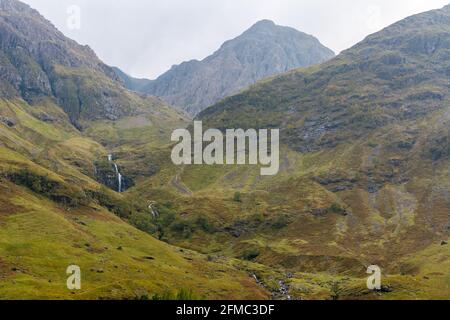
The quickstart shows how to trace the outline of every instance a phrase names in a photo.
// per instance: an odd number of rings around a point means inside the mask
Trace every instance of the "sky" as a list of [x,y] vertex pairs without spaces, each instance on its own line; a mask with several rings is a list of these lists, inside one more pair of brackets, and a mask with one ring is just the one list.
[[315,36],[326,46],[338,53],[363,40],[366,36],[410,15],[442,7],[450,2],[449,0],[261,0],[94,0],[22,0],[40,12],[67,36],[84,45],[89,45],[105,63],[118,67],[132,76],[153,79],[170,69],[172,65],[194,59],[201,60],[221,47],[222,43],[239,35],[259,20],[269,19],[280,25],[289,26]]

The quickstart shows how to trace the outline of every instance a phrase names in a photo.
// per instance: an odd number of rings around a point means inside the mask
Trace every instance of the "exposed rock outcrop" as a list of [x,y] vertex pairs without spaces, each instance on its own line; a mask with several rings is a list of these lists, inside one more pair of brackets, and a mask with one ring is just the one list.
[[113,69],[102,62],[88,46],[83,46],[66,37],[34,9],[24,3],[14,0],[1,0],[0,5],[0,98],[9,98],[19,97],[32,104],[44,97],[52,97],[65,111],[74,125],[80,127],[83,120],[116,120],[126,116],[131,116],[143,110],[147,110],[154,104],[164,104],[157,99],[148,97],[144,99],[127,91]]
[[221,48],[212,55],[201,61],[193,60],[177,65],[154,81],[147,81],[128,77],[119,70],[118,73],[126,84],[132,89],[161,97],[172,105],[179,107],[193,116],[225,97],[236,93],[263,78],[288,71],[295,68],[308,66],[320,63],[333,57],[334,53],[329,49],[325,47],[314,37],[298,31],[292,28],[279,26],[268,20],[264,20],[257,23],[240,36],[223,44]]

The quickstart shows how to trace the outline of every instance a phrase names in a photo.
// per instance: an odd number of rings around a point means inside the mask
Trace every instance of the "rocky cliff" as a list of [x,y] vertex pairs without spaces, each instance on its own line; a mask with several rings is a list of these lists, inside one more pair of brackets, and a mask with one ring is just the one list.
[[201,61],[194,60],[175,66],[156,80],[143,85],[139,81],[139,86],[133,88],[162,98],[172,105],[179,107],[192,115],[196,114],[225,97],[236,93],[263,78],[288,71],[295,68],[308,66],[326,61],[334,56],[333,52],[324,46],[314,37],[288,27],[277,26],[272,21],[264,20],[257,23],[240,36],[223,44],[221,48],[212,55]]
[[8,98],[21,97],[31,104],[37,103],[41,98],[51,97],[61,106],[68,115],[72,123],[78,126],[85,120],[99,120],[103,119],[116,120],[123,117],[133,115],[162,104],[158,99],[148,97],[142,98],[127,91],[113,69],[103,63],[89,47],[80,45],[65,36],[35,10],[23,3],[13,0],[2,0],[0,4],[0,97]]

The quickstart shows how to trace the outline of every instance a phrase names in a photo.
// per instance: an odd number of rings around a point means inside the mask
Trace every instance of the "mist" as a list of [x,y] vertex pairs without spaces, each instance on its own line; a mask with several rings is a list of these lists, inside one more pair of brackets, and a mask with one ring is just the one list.
[[[325,0],[242,0],[236,1],[198,0],[114,0],[23,0],[42,14],[67,36],[83,44],[90,45],[105,63],[115,66],[136,77],[154,78],[166,71],[173,65],[192,59],[202,59],[217,50],[223,42],[236,37],[256,22],[263,19],[269,19],[280,25],[289,26],[315,36],[326,46],[338,53],[362,40],[368,35],[410,15],[445,6],[448,0],[357,0],[343,0],[339,1]],[[80,28],[72,28],[68,22],[69,15],[68,8],[74,5],[80,9]]]

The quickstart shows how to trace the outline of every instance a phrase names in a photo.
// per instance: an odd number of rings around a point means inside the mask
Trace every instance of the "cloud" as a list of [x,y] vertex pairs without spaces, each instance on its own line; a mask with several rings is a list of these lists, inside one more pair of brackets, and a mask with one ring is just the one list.
[[[90,45],[106,63],[119,67],[133,76],[153,78],[169,69],[173,64],[192,59],[201,59],[218,49],[223,42],[237,36],[257,21],[264,19],[270,19],[281,25],[286,25],[316,36],[325,45],[338,52],[350,47],[368,35],[394,22],[413,14],[444,6],[448,0],[357,0],[233,0],[227,1],[213,0],[73,0],[23,0],[39,11],[65,34],[81,43]],[[69,28],[67,22],[69,16],[67,9],[74,5],[80,7],[81,28]]]

